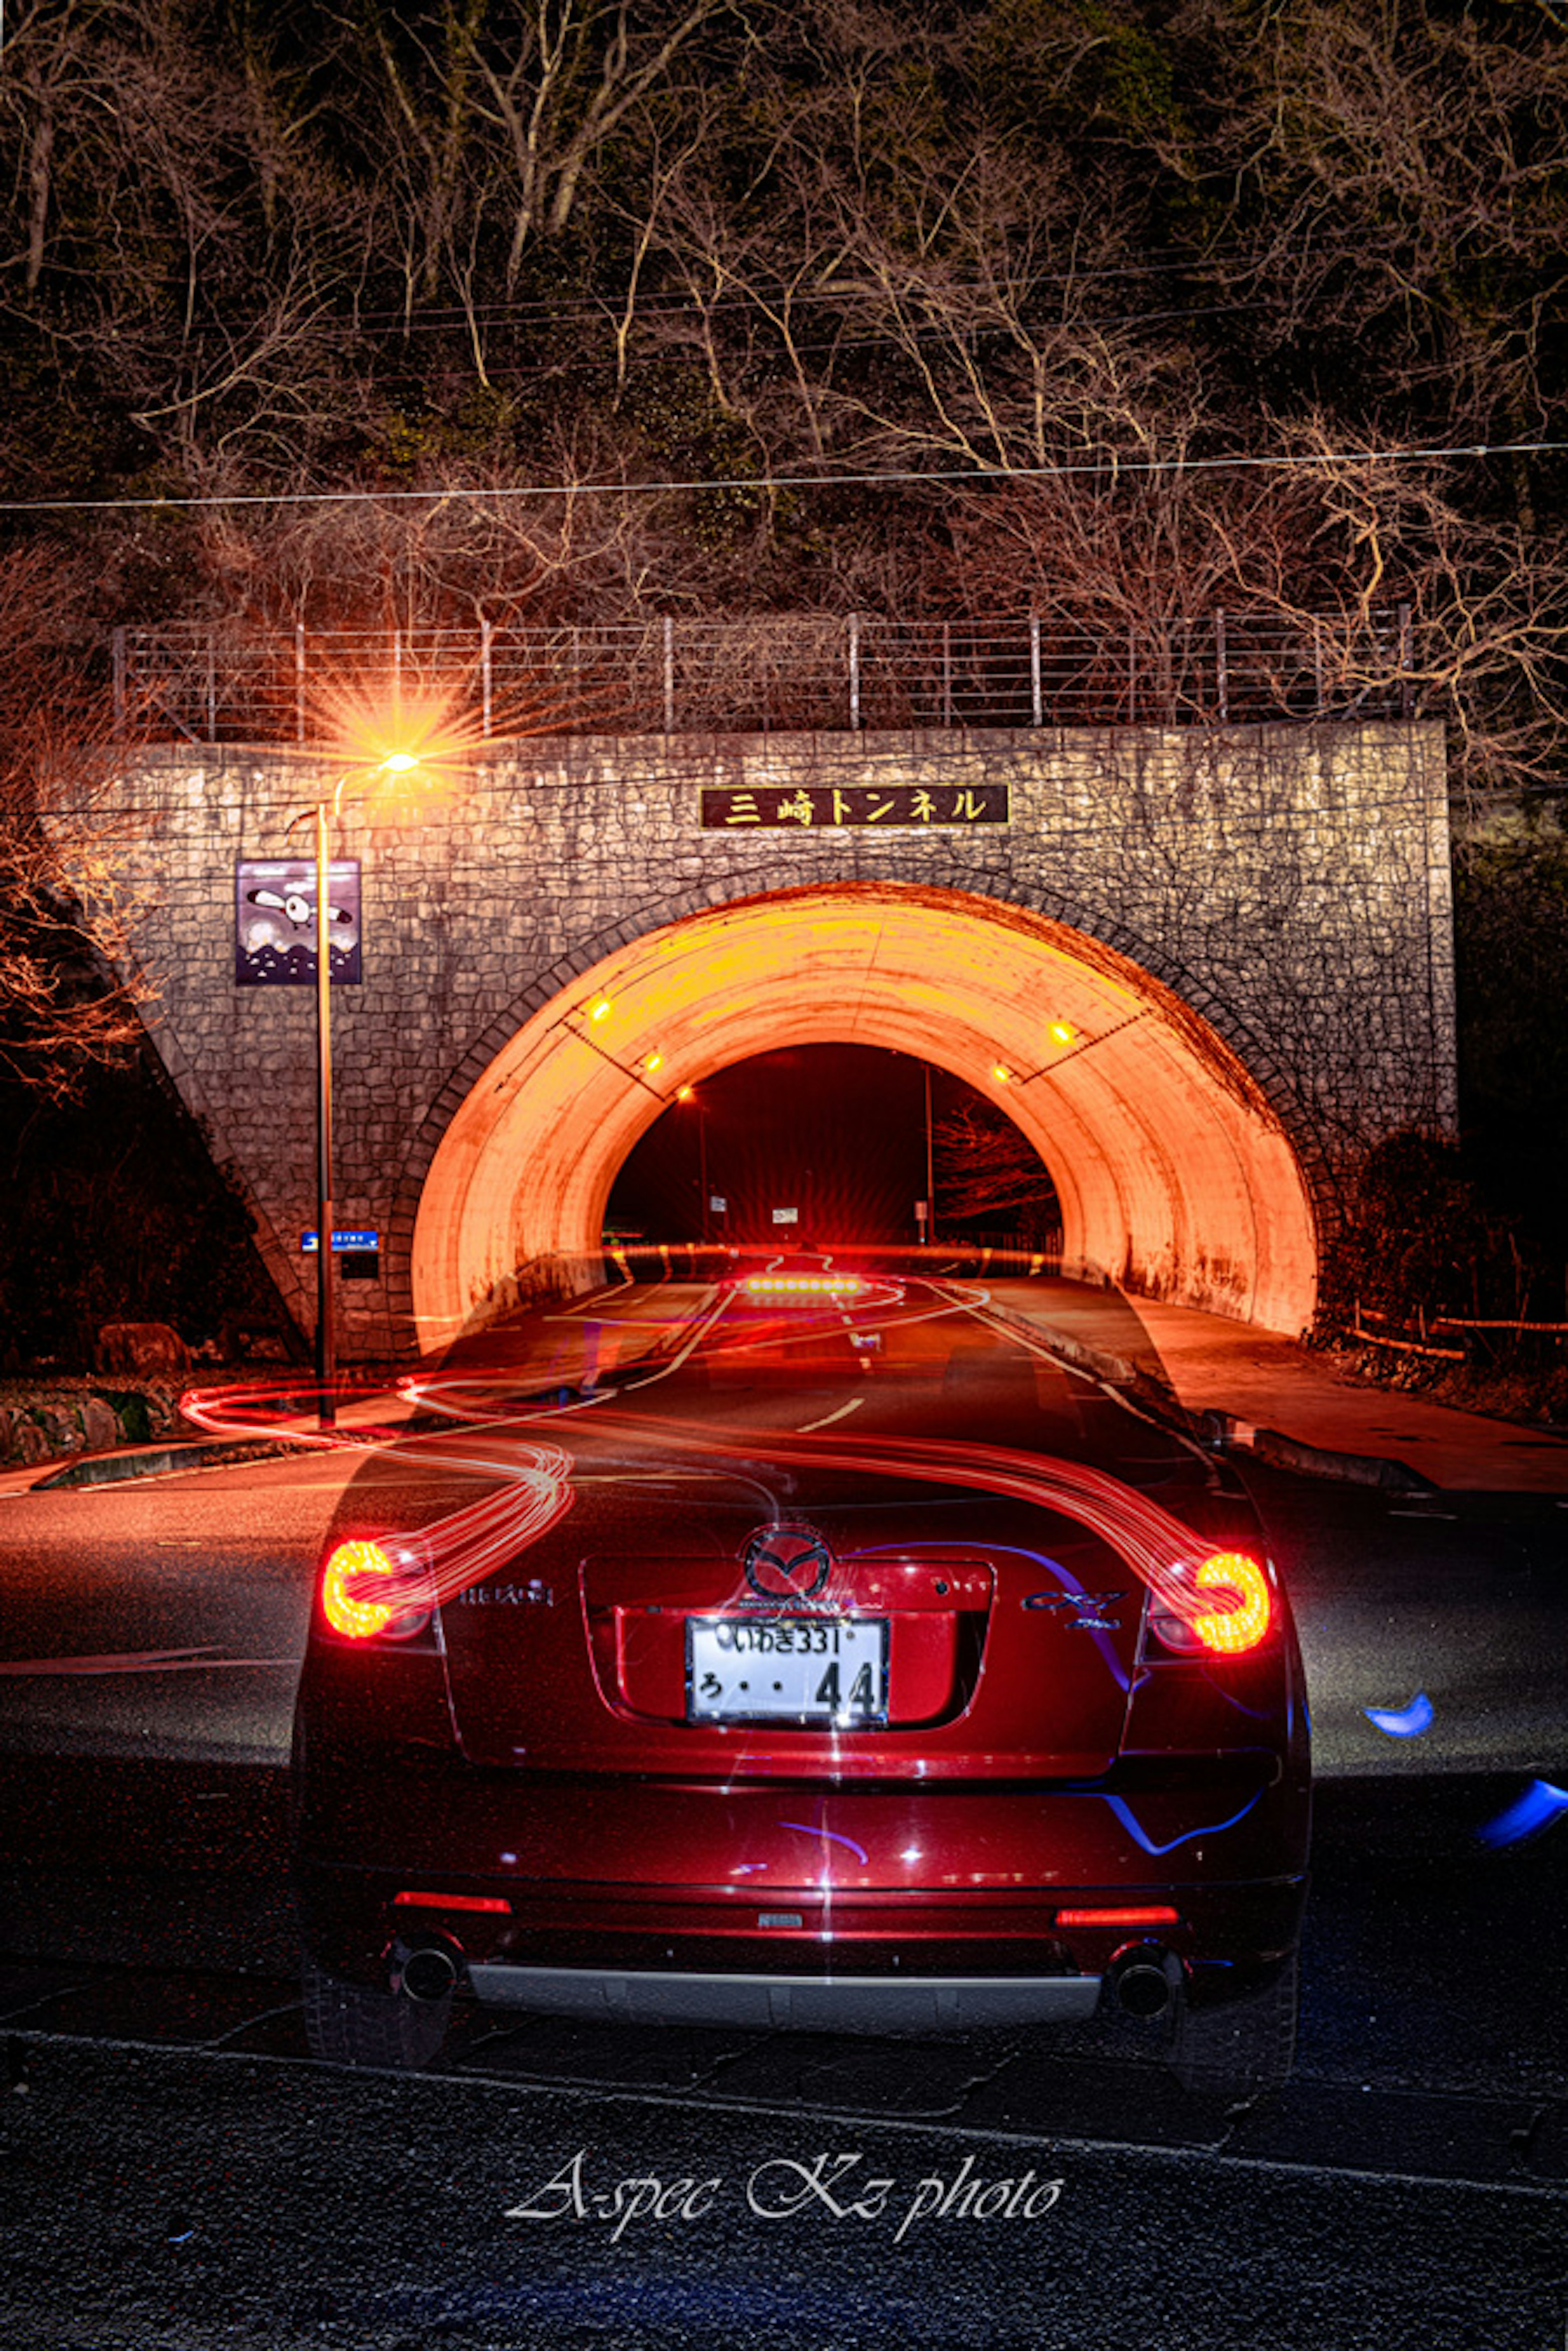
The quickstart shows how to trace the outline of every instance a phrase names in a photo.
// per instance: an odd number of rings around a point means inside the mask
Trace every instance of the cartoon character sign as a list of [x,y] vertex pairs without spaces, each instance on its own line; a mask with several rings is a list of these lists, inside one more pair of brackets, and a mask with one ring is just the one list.
[[[315,985],[317,964],[316,869],[313,860],[238,862],[236,872],[235,985]],[[361,979],[361,869],[359,860],[332,861],[329,868],[329,953],[330,975],[333,984],[359,984]]]

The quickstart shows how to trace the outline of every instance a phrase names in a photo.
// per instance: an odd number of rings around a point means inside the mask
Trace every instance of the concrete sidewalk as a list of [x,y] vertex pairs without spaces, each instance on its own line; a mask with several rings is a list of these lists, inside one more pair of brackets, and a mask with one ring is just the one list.
[[1350,1381],[1336,1372],[1324,1356],[1296,1343],[1218,1316],[1142,1300],[1126,1301],[1179,1400],[1189,1411],[1223,1413],[1235,1420],[1242,1441],[1250,1429],[1272,1431],[1324,1453],[1403,1462],[1439,1487],[1460,1489],[1568,1494],[1568,1440],[1540,1430],[1445,1406],[1408,1394]]

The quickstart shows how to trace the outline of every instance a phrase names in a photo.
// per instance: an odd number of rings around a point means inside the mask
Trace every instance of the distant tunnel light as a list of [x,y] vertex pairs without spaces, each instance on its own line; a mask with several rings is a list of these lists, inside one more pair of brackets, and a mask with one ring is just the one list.
[[752,1275],[747,1278],[744,1287],[748,1296],[755,1297],[807,1293],[841,1297],[859,1295],[866,1287],[859,1277],[846,1276],[807,1277],[796,1276]]

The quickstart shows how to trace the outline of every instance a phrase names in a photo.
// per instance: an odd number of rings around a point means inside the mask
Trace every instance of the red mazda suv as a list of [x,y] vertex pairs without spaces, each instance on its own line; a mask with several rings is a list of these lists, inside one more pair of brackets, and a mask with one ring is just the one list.
[[1299,1649],[1286,1598],[1243,1487],[1170,1403],[1086,1336],[1097,1313],[1131,1310],[1066,1285],[855,1275],[853,1288],[777,1290],[737,1280],[694,1290],[653,1353],[586,1382],[541,1374],[536,1331],[496,1327],[408,1386],[427,1424],[371,1455],[345,1494],[319,1581],[295,1722],[294,1865],[312,2048],[340,2064],[414,2067],[439,2052],[455,2001],[608,2020],[904,2032],[1083,2021],[1113,2007],[1163,2022],[1169,2062],[1188,2088],[1237,2098],[1278,2086],[1291,2065],[1310,1819],[1309,1722]]

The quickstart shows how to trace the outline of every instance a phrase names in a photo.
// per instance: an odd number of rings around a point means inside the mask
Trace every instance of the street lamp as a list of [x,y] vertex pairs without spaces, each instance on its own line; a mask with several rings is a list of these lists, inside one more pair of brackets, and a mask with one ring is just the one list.
[[[336,1353],[331,1161],[332,1094],[329,914],[329,808],[333,820],[340,816],[343,793],[350,778],[347,772],[314,809],[316,880],[317,1203],[317,1307],[315,1338],[315,1369],[318,1395],[318,1426],[322,1429],[335,1426]],[[415,755],[394,750],[369,772],[394,777],[407,774],[420,764]]]

